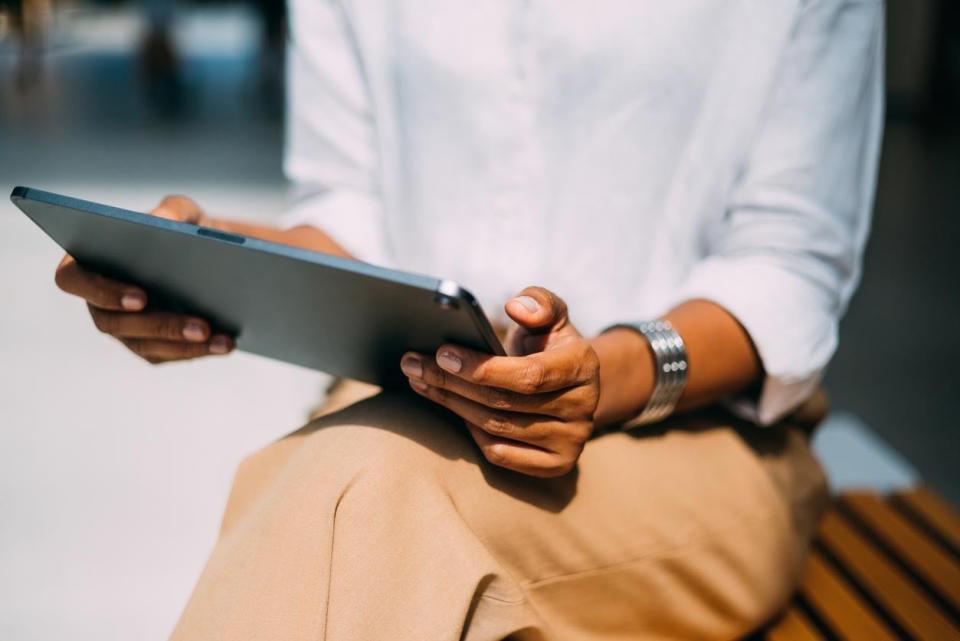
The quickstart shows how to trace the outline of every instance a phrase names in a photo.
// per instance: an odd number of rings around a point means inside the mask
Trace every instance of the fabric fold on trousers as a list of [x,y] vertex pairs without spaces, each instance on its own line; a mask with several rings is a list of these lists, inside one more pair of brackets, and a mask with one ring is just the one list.
[[[802,563],[824,494],[823,476],[802,438],[781,437],[759,454],[731,427],[713,416],[646,433],[601,435],[589,442],[574,473],[559,479],[532,479],[486,463],[458,418],[410,394],[377,394],[320,418],[246,459],[239,468],[216,546],[172,638],[176,640],[483,641],[735,639],[761,624],[787,600]],[[356,398],[370,392],[356,387]]]

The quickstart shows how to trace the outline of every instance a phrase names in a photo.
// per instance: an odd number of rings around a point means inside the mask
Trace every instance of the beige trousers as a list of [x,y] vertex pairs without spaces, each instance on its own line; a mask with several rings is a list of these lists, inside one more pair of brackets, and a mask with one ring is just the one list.
[[716,410],[672,422],[667,428],[603,434],[588,442],[575,472],[561,479],[537,480],[486,464],[459,419],[411,394],[380,394],[349,404],[372,391],[351,382],[337,389],[329,412],[243,461],[238,471],[215,548],[173,635],[173,640],[372,641],[735,639],[765,621],[785,602],[793,588],[825,496],[823,476],[800,431],[786,426],[765,430],[734,426],[732,419]]

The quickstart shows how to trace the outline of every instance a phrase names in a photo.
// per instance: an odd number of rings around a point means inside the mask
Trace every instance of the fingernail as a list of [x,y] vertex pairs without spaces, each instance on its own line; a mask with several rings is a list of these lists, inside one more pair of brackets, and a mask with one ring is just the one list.
[[209,346],[209,351],[214,354],[227,354],[230,350],[230,342],[228,338],[224,336],[216,336],[211,339]]
[[409,381],[410,385],[417,390],[423,392],[427,391],[428,387],[430,386],[421,380],[412,377]]
[[460,371],[462,364],[461,358],[457,355],[449,351],[442,351],[437,357],[438,364],[444,369],[455,373]]
[[522,305],[526,310],[532,313],[538,311],[540,307],[538,302],[533,298],[529,296],[519,296],[512,299]]
[[205,339],[204,330],[203,326],[198,321],[188,321],[184,326],[182,332],[184,337],[189,340],[196,341],[201,341]]
[[121,302],[121,307],[126,310],[133,311],[141,310],[145,304],[145,298],[142,293],[134,292],[129,292],[122,295]]
[[420,378],[423,373],[423,368],[420,359],[414,356],[407,356],[402,359],[401,366],[402,371],[408,376],[416,378]]

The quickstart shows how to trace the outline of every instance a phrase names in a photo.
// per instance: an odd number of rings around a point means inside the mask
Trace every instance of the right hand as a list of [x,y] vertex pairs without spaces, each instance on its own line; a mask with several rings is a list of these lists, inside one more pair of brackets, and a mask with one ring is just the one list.
[[[116,338],[134,353],[152,364],[190,359],[202,356],[226,354],[234,349],[235,343],[228,335],[214,334],[207,320],[191,316],[147,309],[148,301],[147,294],[139,287],[110,279],[84,269],[70,255],[66,255],[56,270],[55,281],[59,288],[86,301],[95,326],[103,332]],[[150,213],[160,217],[207,226],[210,222],[193,200],[182,196],[168,196]]]

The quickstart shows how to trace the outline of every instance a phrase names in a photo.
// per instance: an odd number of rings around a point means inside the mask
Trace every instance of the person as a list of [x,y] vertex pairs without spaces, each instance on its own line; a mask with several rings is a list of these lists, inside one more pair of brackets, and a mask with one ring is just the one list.
[[[878,0],[714,1],[572,3],[428,1],[413,3],[294,0],[290,3],[289,112],[285,169],[293,184],[292,206],[280,226],[266,227],[209,217],[188,197],[168,197],[153,213],[321,251],[459,280],[473,290],[506,333],[510,356],[495,357],[447,344],[435,354],[405,354],[400,364],[411,390],[383,393],[346,381],[336,386],[321,417],[247,458],[238,470],[216,545],[172,638],[176,639],[469,639],[735,639],[768,621],[791,595],[825,497],[825,480],[807,445],[807,432],[824,412],[814,392],[837,343],[838,322],[856,284],[871,211],[882,118],[883,3]],[[152,309],[147,289],[88,273],[67,256],[56,273],[60,287],[87,300],[95,325],[153,364],[228,352],[235,343],[203,320]]]
[[[139,0],[138,4],[146,22],[138,48],[139,67],[150,106],[156,108],[161,115],[176,116],[185,106],[181,56],[174,36],[175,26],[179,13],[177,0]],[[285,22],[285,3],[272,0],[256,0],[252,3],[262,27],[259,57],[259,82],[263,90],[259,94],[267,106],[272,108],[276,93],[270,90],[278,83],[276,70],[282,63]]]
[[12,70],[13,89],[21,93],[25,93],[35,86],[43,74],[42,48],[44,41],[44,31],[47,25],[50,9],[49,2],[34,0],[0,0],[0,40],[5,31],[9,31],[17,45],[16,60]]

